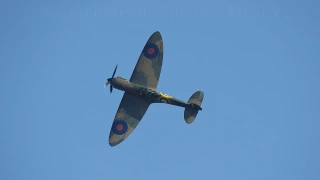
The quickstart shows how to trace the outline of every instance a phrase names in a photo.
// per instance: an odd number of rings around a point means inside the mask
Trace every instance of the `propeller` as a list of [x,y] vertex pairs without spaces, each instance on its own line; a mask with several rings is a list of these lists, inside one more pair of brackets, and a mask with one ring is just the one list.
[[112,77],[107,79],[107,81],[104,86],[104,88],[108,86],[110,84],[110,92],[111,94],[113,89],[112,83],[111,85],[110,83],[111,81],[113,79],[117,69],[118,64],[117,64],[113,73]]

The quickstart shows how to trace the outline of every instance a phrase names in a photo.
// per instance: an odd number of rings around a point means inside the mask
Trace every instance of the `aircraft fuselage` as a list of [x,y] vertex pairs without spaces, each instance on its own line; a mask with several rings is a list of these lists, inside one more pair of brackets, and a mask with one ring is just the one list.
[[129,81],[121,77],[111,78],[110,84],[115,88],[119,90],[124,91],[143,98],[152,103],[164,103],[171,104],[177,106],[184,107],[188,106],[188,103],[173,97],[149,88],[130,82]]

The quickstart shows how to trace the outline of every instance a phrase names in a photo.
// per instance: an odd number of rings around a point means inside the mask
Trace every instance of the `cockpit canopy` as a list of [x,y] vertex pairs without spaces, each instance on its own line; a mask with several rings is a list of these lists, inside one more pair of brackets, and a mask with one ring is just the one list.
[[116,78],[122,79],[126,81],[128,81],[128,80],[119,76]]

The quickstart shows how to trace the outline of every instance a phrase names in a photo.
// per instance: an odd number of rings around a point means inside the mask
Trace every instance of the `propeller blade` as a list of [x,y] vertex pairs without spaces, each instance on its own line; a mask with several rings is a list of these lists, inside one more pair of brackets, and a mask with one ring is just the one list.
[[108,86],[110,83],[111,82],[107,82],[104,84],[104,88]]
[[116,72],[118,64],[117,64],[113,73],[112,78],[113,78]]
[[112,93],[113,87],[114,86],[110,85],[110,93]]

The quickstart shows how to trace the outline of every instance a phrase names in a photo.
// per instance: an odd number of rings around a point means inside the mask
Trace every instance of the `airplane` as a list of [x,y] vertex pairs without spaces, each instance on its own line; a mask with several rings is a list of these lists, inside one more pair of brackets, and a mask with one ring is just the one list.
[[124,92],[122,99],[119,106],[112,124],[109,136],[109,145],[112,147],[117,145],[124,141],[134,130],[142,119],[151,103],[164,103],[185,108],[184,113],[184,119],[187,124],[191,124],[197,116],[199,110],[203,110],[201,106],[204,96],[203,91],[199,90],[194,93],[189,99],[187,103],[183,101],[156,90],[159,80],[161,72],[163,60],[163,54],[164,50],[162,37],[159,31],[156,31],[150,36],[141,53],[131,76],[130,80],[120,77],[114,77],[118,66],[115,67],[112,77],[107,79],[107,81],[104,85],[104,87],[110,85],[110,95],[114,88]]

